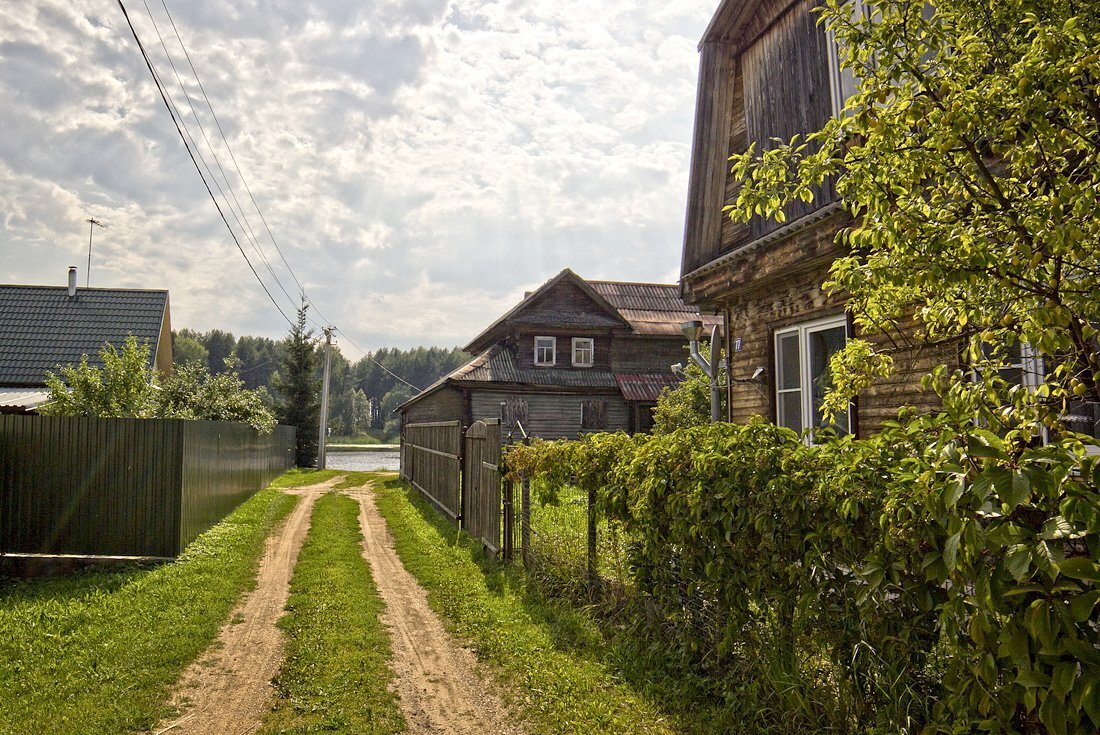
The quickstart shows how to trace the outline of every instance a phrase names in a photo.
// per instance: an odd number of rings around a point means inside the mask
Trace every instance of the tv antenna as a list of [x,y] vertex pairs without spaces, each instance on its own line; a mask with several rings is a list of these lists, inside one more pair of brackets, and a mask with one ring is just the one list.
[[92,236],[95,227],[103,228],[105,229],[109,226],[93,217],[89,217],[85,222],[89,223],[89,239],[88,258],[86,276],[86,288],[90,286],[90,274],[92,250]]

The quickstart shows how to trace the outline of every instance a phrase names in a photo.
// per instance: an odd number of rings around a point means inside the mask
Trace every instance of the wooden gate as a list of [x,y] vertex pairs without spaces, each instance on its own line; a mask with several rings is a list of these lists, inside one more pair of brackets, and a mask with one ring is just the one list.
[[499,420],[476,421],[465,433],[463,491],[463,529],[472,536],[481,540],[490,551],[499,555],[502,549],[501,534],[502,501],[500,467],[501,451],[501,429]]

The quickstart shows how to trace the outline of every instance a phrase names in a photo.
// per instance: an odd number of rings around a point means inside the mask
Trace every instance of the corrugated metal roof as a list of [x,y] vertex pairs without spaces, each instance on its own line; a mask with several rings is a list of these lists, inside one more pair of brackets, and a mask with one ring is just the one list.
[[49,395],[47,391],[18,388],[0,387],[0,409],[18,408],[25,410],[32,410],[47,402]]
[[66,287],[0,285],[0,385],[17,386],[43,385],[46,372],[65,364],[78,363],[86,353],[92,364],[98,364],[97,355],[104,342],[120,346],[131,333],[140,340],[151,343],[154,353],[159,339],[168,299],[168,291],[84,288],[78,290],[75,297],[69,299]]
[[674,375],[670,374],[622,374],[614,376],[621,393],[627,401],[650,402],[656,402],[658,397],[665,388],[674,388],[679,383],[679,379]]
[[638,283],[607,281],[588,281],[589,285],[617,310],[637,334],[656,336],[681,336],[681,322],[700,318],[708,328],[721,322],[717,316],[701,316],[696,308],[685,304],[680,298],[678,286],[673,284]]

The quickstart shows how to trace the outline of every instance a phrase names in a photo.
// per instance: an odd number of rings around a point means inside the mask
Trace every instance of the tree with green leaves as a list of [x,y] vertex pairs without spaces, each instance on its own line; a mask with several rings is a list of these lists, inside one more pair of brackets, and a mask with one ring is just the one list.
[[40,410],[46,415],[127,418],[155,418],[153,385],[157,377],[150,358],[150,346],[148,342],[140,342],[131,334],[120,348],[106,342],[98,353],[102,367],[90,364],[88,355],[82,356],[80,364],[60,367],[59,373],[48,372],[46,378],[49,400]]
[[[931,582],[928,609],[934,620],[945,688],[923,732],[1093,733],[1100,724],[1100,661],[1095,609],[1100,596],[1100,469],[1093,440],[1075,433],[1065,418],[1083,401],[1100,402],[1100,56],[1100,6],[1072,0],[869,0],[857,4],[828,0],[821,14],[842,48],[842,65],[859,79],[859,89],[821,130],[762,151],[752,149],[731,159],[741,190],[727,211],[739,221],[763,215],[782,221],[785,204],[813,198],[813,188],[831,178],[854,223],[838,234],[848,253],[833,263],[828,289],[849,295],[848,307],[864,335],[888,335],[888,341],[852,340],[831,362],[834,384],[826,409],[838,412],[858,390],[893,370],[892,352],[877,344],[961,343],[969,369],[938,368],[927,379],[943,399],[943,412],[930,416],[907,415],[882,436],[900,446],[912,436],[921,440],[883,469],[902,485],[896,501],[884,501],[881,526],[893,535],[860,570],[872,593],[903,600],[895,551],[909,544],[913,580]],[[1039,385],[1026,386],[1004,378],[1005,366],[1027,350],[1039,367]]]
[[139,342],[132,334],[119,349],[108,343],[101,348],[99,356],[102,367],[90,364],[88,356],[84,356],[79,365],[61,367],[60,374],[48,373],[49,402],[40,410],[47,415],[104,417],[109,418],[157,418],[246,422],[261,433],[270,433],[275,425],[275,416],[266,408],[264,392],[245,389],[239,377],[230,372],[212,376],[204,363],[190,362],[181,366],[171,375],[161,375],[152,367],[149,342]]
[[318,453],[318,437],[320,414],[320,397],[321,381],[317,374],[319,361],[312,331],[306,327],[308,305],[304,303],[297,311],[297,317],[283,343],[281,369],[272,379],[278,399],[278,416],[281,423],[296,427],[296,464],[302,468],[316,465]]
[[[659,396],[653,412],[654,422],[652,434],[666,434],[676,430],[710,423],[710,380],[700,367],[689,361],[684,369],[685,377],[676,387],[664,389]],[[709,353],[709,346],[704,342],[699,349],[705,354]]]
[[[821,15],[841,45],[841,64],[859,79],[859,87],[842,112],[820,130],[763,151],[753,149],[730,159],[742,189],[727,210],[738,221],[761,215],[783,221],[783,206],[794,200],[812,200],[814,186],[835,177],[837,192],[855,223],[838,235],[849,253],[832,264],[830,289],[850,294],[849,308],[863,332],[887,333],[896,343],[960,340],[967,344],[968,360],[985,379],[974,382],[974,391],[994,393],[990,405],[1013,404],[1016,415],[1038,415],[1053,426],[1074,400],[1100,401],[1100,298],[1100,53],[1100,12],[1095,4],[1068,0],[940,0],[929,4],[907,0],[870,0],[864,13],[853,13],[853,3],[828,0]],[[854,339],[835,362],[838,393],[831,405],[835,408],[875,378],[892,371],[891,354]],[[1046,365],[1043,387],[1036,391],[1009,391],[995,376],[1007,353],[1025,343]],[[941,369],[937,381],[942,392],[963,378]],[[917,331],[901,325],[915,316]]]

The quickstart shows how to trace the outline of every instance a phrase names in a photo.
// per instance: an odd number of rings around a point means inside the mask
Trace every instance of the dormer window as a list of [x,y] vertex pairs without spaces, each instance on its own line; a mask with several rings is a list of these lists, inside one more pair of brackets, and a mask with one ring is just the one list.
[[591,367],[594,363],[594,338],[572,338],[572,365],[575,367]]
[[549,336],[536,336],[534,339],[534,364],[537,366],[551,366],[555,365],[556,359],[556,338]]

